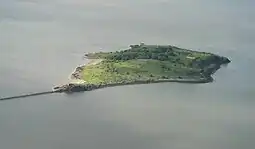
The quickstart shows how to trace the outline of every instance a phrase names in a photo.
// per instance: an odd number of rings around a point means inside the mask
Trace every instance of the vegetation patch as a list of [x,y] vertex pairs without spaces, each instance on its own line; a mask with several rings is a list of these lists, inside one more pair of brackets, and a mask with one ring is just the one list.
[[90,59],[103,59],[100,63],[84,66],[81,72],[81,79],[85,81],[88,84],[103,84],[101,85],[110,84],[124,84],[132,82],[141,81],[152,80],[159,81],[157,80],[180,79],[204,79],[208,77],[218,69],[221,64],[230,62],[227,58],[216,55],[209,53],[194,51],[183,49],[173,46],[168,45],[164,46],[160,45],[149,45],[142,44],[138,45],[131,45],[129,49],[113,52],[107,52],[89,53],[84,56]]

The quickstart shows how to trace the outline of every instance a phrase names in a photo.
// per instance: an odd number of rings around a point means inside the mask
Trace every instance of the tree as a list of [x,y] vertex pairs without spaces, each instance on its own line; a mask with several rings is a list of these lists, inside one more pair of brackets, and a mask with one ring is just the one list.
[[153,53],[151,55],[151,59],[158,59],[158,58],[157,54]]
[[167,76],[163,76],[160,78],[164,79],[168,79],[168,77]]

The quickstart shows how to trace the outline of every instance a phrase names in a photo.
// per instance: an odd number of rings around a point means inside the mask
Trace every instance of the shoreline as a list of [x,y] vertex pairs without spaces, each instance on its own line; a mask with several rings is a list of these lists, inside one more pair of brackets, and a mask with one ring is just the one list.
[[213,82],[213,79],[210,75],[209,77],[201,78],[191,78],[193,77],[183,79],[177,78],[168,79],[152,80],[139,80],[131,82],[123,82],[108,84],[97,84],[75,83],[71,83],[61,86],[53,88],[53,92],[57,92],[62,93],[62,92],[69,93],[77,92],[92,91],[97,89],[101,89],[111,87],[123,86],[130,85],[136,85],[149,84],[162,83],[166,83],[173,82],[177,83],[196,84],[209,83]]
[[68,79],[71,81],[80,81],[84,82],[85,81],[80,78],[81,74],[81,72],[84,66],[85,67],[91,65],[95,65],[101,62],[102,61],[104,60],[102,59],[93,59],[85,58],[90,61],[87,61],[89,62],[82,65],[76,67],[73,72],[69,75]]
[[213,78],[211,77],[207,77],[209,78],[197,79],[175,79],[157,80],[142,80],[131,82],[114,83],[110,84],[101,84],[97,85],[93,84],[72,84],[72,83],[62,86],[55,88],[54,92],[60,92],[70,93],[77,92],[92,91],[97,89],[101,89],[111,87],[123,86],[130,85],[137,85],[148,84],[165,83],[174,82],[179,83],[196,84],[209,83],[213,81]]

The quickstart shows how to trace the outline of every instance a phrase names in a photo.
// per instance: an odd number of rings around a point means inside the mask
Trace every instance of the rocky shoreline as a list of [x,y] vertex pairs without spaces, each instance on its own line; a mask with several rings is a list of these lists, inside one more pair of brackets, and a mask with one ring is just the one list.
[[100,85],[92,84],[85,84],[87,83],[80,84],[70,83],[62,86],[56,87],[52,90],[55,92],[60,92],[71,93],[76,92],[91,91],[97,89],[105,88],[108,87],[112,87],[128,85],[148,84],[157,83],[171,82],[186,83],[209,83],[213,81],[213,79],[212,77],[209,77],[205,78],[185,78],[186,79],[180,78],[167,79],[157,80],[139,80],[132,82],[124,82],[109,84],[98,84]]
[[76,67],[73,73],[71,74],[70,79],[73,80],[82,80],[81,76],[83,75],[81,74],[84,68],[85,67],[89,65],[95,65],[101,62],[103,60],[101,59],[92,59],[86,58],[90,61],[88,63],[80,66]]

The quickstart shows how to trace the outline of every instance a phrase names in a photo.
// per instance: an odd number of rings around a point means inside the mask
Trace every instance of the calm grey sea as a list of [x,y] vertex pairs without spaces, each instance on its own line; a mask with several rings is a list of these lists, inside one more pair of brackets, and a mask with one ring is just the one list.
[[0,96],[8,96],[37,91],[45,91],[50,89],[53,85],[65,83],[69,75],[77,65],[85,63],[82,57],[84,53],[102,50],[109,51],[125,48],[129,45],[144,42],[148,44],[170,44],[182,47],[211,52],[229,57],[233,62],[227,66],[221,69],[214,75],[215,82],[207,84],[186,84],[170,83],[117,87],[70,95],[60,94],[55,94],[0,102],[0,149],[255,149],[255,143],[255,17],[254,0],[147,0],[0,0]]

